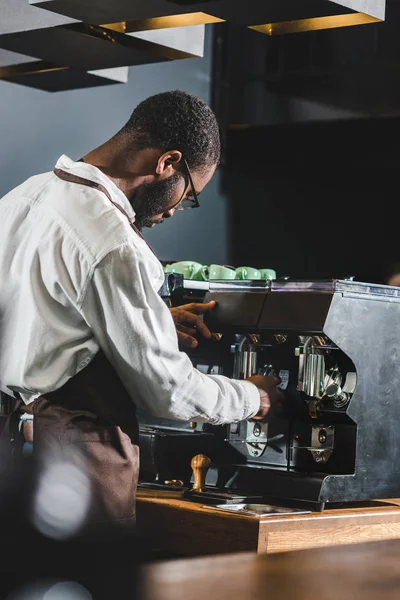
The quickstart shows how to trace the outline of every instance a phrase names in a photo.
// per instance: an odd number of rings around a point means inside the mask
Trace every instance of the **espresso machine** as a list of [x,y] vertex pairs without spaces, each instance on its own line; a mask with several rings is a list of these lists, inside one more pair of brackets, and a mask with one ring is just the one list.
[[[203,316],[214,338],[203,342],[190,355],[193,363],[200,371],[244,379],[256,373],[278,375],[285,400],[282,410],[270,413],[267,422],[247,420],[222,426],[196,423],[141,422],[141,430],[150,428],[167,437],[178,433],[186,439],[180,458],[189,469],[191,457],[200,453],[209,457],[211,462],[210,477],[206,487],[222,493],[228,491],[286,505],[308,504],[320,510],[328,503],[335,504],[400,496],[400,475],[398,461],[400,450],[400,288],[344,280],[276,281],[217,281],[208,283],[184,281],[175,302],[216,300],[217,308]],[[188,486],[187,473],[176,470],[183,487]],[[174,448],[169,457],[169,469],[174,471]]]

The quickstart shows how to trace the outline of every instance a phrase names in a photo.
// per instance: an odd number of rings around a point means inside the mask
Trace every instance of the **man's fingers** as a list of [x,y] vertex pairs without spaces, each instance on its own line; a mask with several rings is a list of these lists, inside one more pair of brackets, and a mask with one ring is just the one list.
[[186,347],[191,348],[197,347],[198,343],[196,339],[189,335],[181,331],[177,330],[178,340],[180,344]]
[[206,338],[211,338],[211,333],[207,326],[204,323],[200,317],[195,314],[191,312],[186,311],[179,317],[179,325],[186,323],[193,325],[199,333],[200,333]]
[[[200,317],[199,315],[207,311],[213,310],[216,305],[216,301],[212,301],[204,304],[200,303],[193,303],[170,309],[179,337],[179,329],[182,334],[186,333],[191,334],[200,333],[204,338],[209,339],[211,338],[211,332]],[[189,344],[187,342],[184,338],[179,338],[181,342],[190,347],[197,346],[197,342]]]
[[181,308],[185,310],[194,314],[202,314],[209,311],[214,309],[215,308],[217,303],[215,301],[211,301],[207,303],[191,303],[186,305],[182,305]]
[[178,324],[175,328],[181,332],[186,333],[190,335],[195,335],[197,330],[195,328],[191,328],[181,324]]
[[258,375],[254,375],[250,377],[249,376],[248,380],[256,385],[257,387],[262,389],[269,393],[273,391],[277,391],[276,386],[281,383],[281,378],[278,376],[266,375],[268,376]]
[[217,305],[216,301],[210,301],[210,302],[199,305],[203,307],[203,311],[201,312],[207,312],[213,310],[216,306]]

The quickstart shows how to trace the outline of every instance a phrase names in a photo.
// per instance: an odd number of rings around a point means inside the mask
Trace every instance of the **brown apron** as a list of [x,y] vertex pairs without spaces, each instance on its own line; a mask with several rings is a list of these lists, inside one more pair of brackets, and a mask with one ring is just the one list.
[[[139,468],[138,430],[135,407],[112,365],[101,350],[88,365],[59,389],[37,399],[27,406],[19,402],[9,422],[22,412],[33,413],[33,454],[44,458],[67,459],[77,453],[79,462],[90,481],[90,504],[86,522],[89,526],[102,523],[133,525],[135,520],[135,500]],[[106,188],[95,182],[72,175],[56,168],[54,173],[60,178],[70,182],[93,187],[106,194],[109,199],[128,219],[136,234],[141,235],[123,209],[113,201]],[[16,439],[15,424],[8,427],[12,438]]]
[[76,460],[79,466],[88,477],[90,484],[90,506],[87,518],[87,523],[125,521],[128,525],[135,519],[135,500],[139,466],[138,430],[134,406],[114,369],[100,350],[91,363],[59,389],[35,400],[32,404],[23,407],[23,411],[33,413],[33,451],[37,456],[55,460]]

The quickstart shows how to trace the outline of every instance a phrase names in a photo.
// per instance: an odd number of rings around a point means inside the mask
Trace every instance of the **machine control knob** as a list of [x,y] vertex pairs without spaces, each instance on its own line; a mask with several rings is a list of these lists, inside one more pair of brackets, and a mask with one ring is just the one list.
[[261,426],[259,423],[256,423],[254,426],[253,430],[253,434],[255,437],[259,437],[260,436],[262,431]]
[[339,385],[335,383],[333,383],[328,386],[327,387],[325,391],[325,395],[329,398],[337,399],[340,395],[341,393],[341,389]]
[[342,391],[342,389],[337,383],[333,383],[326,387],[325,396],[334,400],[335,407],[340,408],[344,406],[348,403],[349,399],[348,393]]
[[205,482],[207,473],[210,466],[211,462],[210,458],[202,454],[200,454],[193,457],[191,461],[191,467],[193,471],[194,481],[192,491],[203,491],[205,487]]

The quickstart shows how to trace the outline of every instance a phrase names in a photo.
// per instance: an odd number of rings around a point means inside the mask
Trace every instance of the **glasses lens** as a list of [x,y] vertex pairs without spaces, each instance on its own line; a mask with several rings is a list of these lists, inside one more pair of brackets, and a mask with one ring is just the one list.
[[194,207],[197,205],[196,201],[194,197],[188,197],[183,199],[182,199],[180,203],[179,204],[179,208],[182,210],[189,209]]

